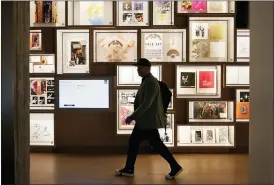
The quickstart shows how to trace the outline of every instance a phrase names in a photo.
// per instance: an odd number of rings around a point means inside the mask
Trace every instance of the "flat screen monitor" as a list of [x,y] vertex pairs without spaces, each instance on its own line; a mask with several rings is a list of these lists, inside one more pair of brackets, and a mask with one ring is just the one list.
[[59,107],[62,108],[109,108],[109,80],[105,80],[94,79],[90,80],[60,80],[59,83]]

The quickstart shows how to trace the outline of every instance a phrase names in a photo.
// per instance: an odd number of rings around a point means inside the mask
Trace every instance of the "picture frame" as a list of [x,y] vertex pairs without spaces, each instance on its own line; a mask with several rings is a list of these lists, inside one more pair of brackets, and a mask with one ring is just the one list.
[[241,66],[227,65],[226,68],[226,74],[225,72],[226,80],[226,86],[229,87],[245,86],[249,86],[250,78],[250,71],[249,66]]
[[250,30],[246,29],[238,29],[237,32],[237,62],[250,62]]
[[146,58],[152,62],[186,62],[186,30],[184,29],[142,29],[141,32],[141,57]]
[[94,40],[93,45],[94,61],[92,62],[107,62],[111,63],[120,62],[132,62],[132,63],[137,61],[137,47],[138,49],[137,42],[137,30],[94,30]]
[[236,89],[236,122],[249,122],[250,112],[250,107],[249,103],[250,99],[250,94],[249,96],[250,90],[248,89]]
[[[117,65],[117,86],[139,86],[141,83],[142,79],[138,74],[137,70],[135,66],[123,65]],[[161,81],[162,79],[162,66],[160,65],[152,65],[151,68],[151,72],[154,77]]]
[[30,27],[65,27],[66,20],[65,16],[66,8],[65,1],[61,1],[53,0],[51,1],[30,1]]
[[89,62],[90,64],[89,51],[89,29],[70,29],[62,30],[64,29],[60,29],[58,30],[57,31],[57,74],[61,74],[70,73],[74,74],[89,73],[90,69]]
[[54,132],[54,113],[30,113],[30,146],[54,146],[55,144],[54,139],[55,141]]
[[148,14],[149,8],[149,2],[147,1],[140,1],[126,0],[124,1],[117,1],[117,14],[116,12],[117,18],[117,26],[149,26],[149,12]]
[[162,128],[158,129],[160,137],[164,144],[168,147],[174,147],[174,125],[175,121],[174,118],[174,114],[170,113],[168,113],[167,116],[167,122],[166,131],[165,128]]
[[189,62],[234,62],[234,17],[190,17],[189,20]]
[[29,61],[29,73],[55,73],[55,54],[30,54]]
[[220,98],[221,96],[221,67],[220,65],[212,66],[195,66],[177,65],[176,68],[176,88],[177,98]]
[[203,129],[198,129],[194,128],[196,129],[193,128],[191,131],[191,142],[194,143],[203,143]]
[[211,128],[204,128],[203,131],[203,142],[206,143],[214,143],[216,142],[215,133],[215,129]]
[[167,110],[173,110],[174,108],[174,89],[168,89],[170,90],[172,94],[171,101],[169,105]]
[[178,0],[177,3],[177,12],[180,14],[185,13],[183,14],[190,13],[210,13],[214,14],[219,13],[235,13],[235,2],[233,1],[182,1]]
[[153,25],[158,25],[156,26],[165,25],[174,25],[174,1],[168,0],[161,0],[159,1],[153,1]]
[[118,89],[117,92],[117,134],[131,134],[135,124],[135,121],[132,121],[128,126],[125,122],[125,119],[133,113],[134,109],[134,103],[135,97],[137,93],[137,89]]
[[86,26],[113,26],[113,2],[111,1],[68,1],[68,25],[71,26],[77,25]]
[[54,78],[50,77],[39,77],[37,78],[30,78],[30,87],[29,85],[30,93],[30,110],[54,110],[55,106],[55,89]]
[[234,103],[231,101],[189,101],[189,122],[233,122],[234,120]]
[[42,30],[30,30],[30,51],[42,51]]

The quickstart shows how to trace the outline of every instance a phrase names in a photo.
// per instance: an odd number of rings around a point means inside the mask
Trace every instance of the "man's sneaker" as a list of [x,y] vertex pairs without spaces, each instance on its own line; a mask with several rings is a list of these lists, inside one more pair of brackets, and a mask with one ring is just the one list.
[[118,176],[124,176],[133,177],[134,175],[134,170],[130,170],[125,168],[121,169],[117,169],[115,172],[115,175]]
[[171,170],[171,171],[167,176],[166,174],[165,179],[170,180],[176,179],[174,178],[179,175],[183,170],[184,169],[180,166],[177,167]]

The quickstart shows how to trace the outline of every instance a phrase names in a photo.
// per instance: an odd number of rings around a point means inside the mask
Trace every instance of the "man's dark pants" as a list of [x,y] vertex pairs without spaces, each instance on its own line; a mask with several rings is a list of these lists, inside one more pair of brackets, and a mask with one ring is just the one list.
[[161,140],[159,134],[158,129],[148,130],[143,130],[139,128],[135,125],[135,126],[131,135],[129,139],[129,146],[127,154],[126,168],[129,169],[134,169],[134,167],[139,148],[140,143],[144,140],[148,140],[148,141],[155,151],[156,151],[170,164],[171,168],[179,166],[178,165],[178,164],[168,149]]

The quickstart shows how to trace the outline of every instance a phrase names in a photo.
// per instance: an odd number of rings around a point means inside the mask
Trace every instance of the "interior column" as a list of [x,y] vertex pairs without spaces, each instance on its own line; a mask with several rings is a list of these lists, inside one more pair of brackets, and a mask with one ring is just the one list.
[[250,1],[250,23],[251,45],[250,77],[250,107],[251,113],[250,117],[249,138],[249,176],[251,184],[274,184],[274,169],[274,125],[274,93],[273,89],[274,81],[274,60],[273,56],[274,50],[274,31],[273,27],[274,21],[274,2],[260,2]]
[[29,84],[29,39],[30,15],[29,10],[30,6],[28,1],[18,2],[1,1],[1,33],[2,31],[1,40],[1,105],[2,103],[1,110],[2,115],[1,124],[1,128],[2,140],[1,145],[2,159],[1,161],[2,165],[1,176],[2,184],[29,184],[30,171],[29,164]]

